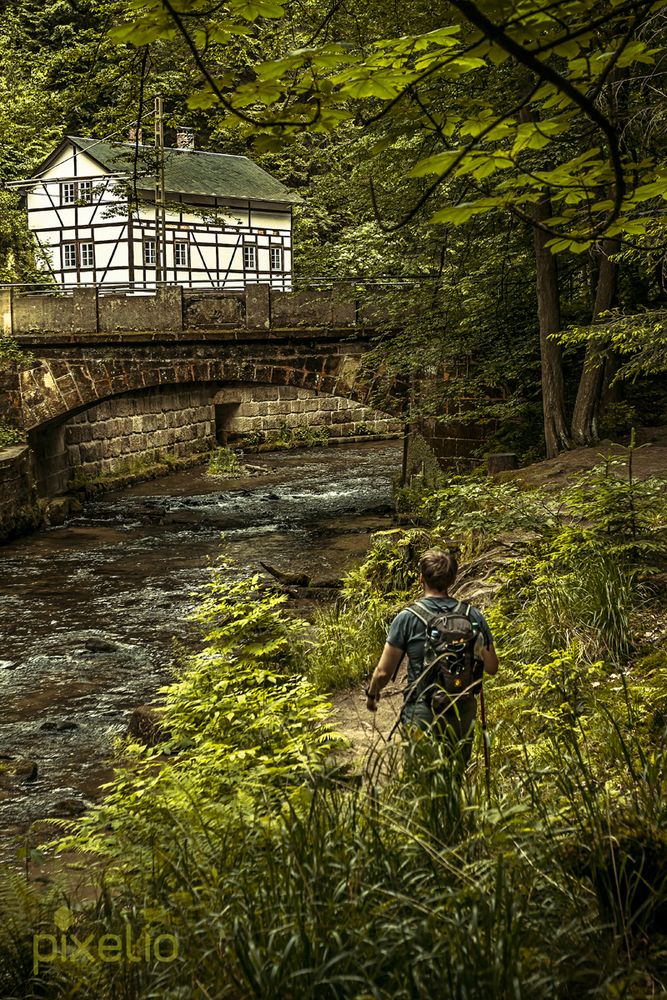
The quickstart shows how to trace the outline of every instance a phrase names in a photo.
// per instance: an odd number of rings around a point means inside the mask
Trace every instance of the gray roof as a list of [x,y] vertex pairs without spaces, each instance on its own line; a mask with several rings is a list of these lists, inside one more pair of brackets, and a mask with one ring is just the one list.
[[[190,149],[165,148],[165,188],[167,192],[245,200],[302,204],[303,199],[245,156],[222,154]],[[67,136],[67,140],[89,155],[110,172],[134,174],[135,168],[139,177],[150,178],[151,187],[154,183],[155,147],[146,145],[138,145],[139,155],[135,165],[135,144],[102,141],[91,138]]]

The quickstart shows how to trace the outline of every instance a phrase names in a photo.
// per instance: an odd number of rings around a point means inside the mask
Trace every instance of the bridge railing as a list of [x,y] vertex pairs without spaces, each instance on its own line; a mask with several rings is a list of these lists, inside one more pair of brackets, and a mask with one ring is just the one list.
[[106,286],[78,285],[69,290],[47,290],[7,285],[0,289],[0,315],[3,333],[17,337],[44,333],[79,334],[110,334],[136,331],[181,333],[200,330],[271,331],[276,330],[374,328],[386,321],[388,298],[413,282],[401,281],[360,283],[354,280],[345,282],[323,279],[300,285],[297,290],[285,291],[263,284],[248,285],[241,291],[184,288],[179,285],[163,285],[151,294],[139,294]]

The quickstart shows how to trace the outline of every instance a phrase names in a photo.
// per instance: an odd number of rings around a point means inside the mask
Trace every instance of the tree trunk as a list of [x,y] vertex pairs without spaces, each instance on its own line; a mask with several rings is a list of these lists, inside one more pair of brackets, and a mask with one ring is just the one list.
[[[546,244],[551,237],[535,225],[533,230],[536,265],[538,312],[540,337],[541,373],[545,441],[547,457],[553,457],[562,450],[569,447],[570,443],[564,408],[564,386],[560,345],[548,338],[560,330],[560,308],[557,263]],[[532,208],[532,216],[535,223],[544,221],[552,215],[550,196],[547,194]]]
[[[533,235],[536,266],[536,278],[540,340],[541,374],[544,433],[547,457],[551,458],[571,445],[565,416],[563,376],[560,345],[549,338],[560,330],[560,304],[557,261],[546,244],[552,237],[534,224]],[[546,190],[541,200],[532,207],[531,214],[534,223],[544,222],[552,216],[550,195]],[[521,121],[536,121],[539,115],[533,110],[526,106],[520,113]]]
[[[600,405],[605,391],[609,369],[607,362],[608,337],[600,336],[589,341],[587,345],[583,370],[578,389],[572,420],[572,437],[575,444],[586,445],[597,442]],[[603,255],[598,278],[592,321],[612,307],[616,293],[618,265],[610,260],[610,256],[618,252],[620,242],[616,238],[603,240],[602,251]]]

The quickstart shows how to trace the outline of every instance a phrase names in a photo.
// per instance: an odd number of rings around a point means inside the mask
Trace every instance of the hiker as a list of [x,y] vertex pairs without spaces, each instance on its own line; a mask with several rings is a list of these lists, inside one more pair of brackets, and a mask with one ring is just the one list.
[[[477,707],[477,698],[483,673],[495,674],[498,668],[498,659],[489,627],[482,612],[474,606],[460,603],[448,593],[456,578],[458,567],[455,555],[440,549],[431,549],[422,555],[419,565],[423,597],[400,612],[392,621],[384,648],[366,691],[368,711],[375,712],[382,690],[395,675],[404,654],[408,654],[407,685],[400,719],[406,727],[418,727],[450,741],[461,753],[465,764],[470,758]],[[443,682],[442,673],[438,674],[438,663],[424,665],[425,658],[433,660],[439,651],[436,647],[440,635],[434,625],[456,623],[469,637],[468,669],[463,666],[463,657],[459,656],[452,669],[460,669],[460,674],[450,675]],[[427,626],[432,638],[427,641]],[[459,694],[455,687],[463,684]]]

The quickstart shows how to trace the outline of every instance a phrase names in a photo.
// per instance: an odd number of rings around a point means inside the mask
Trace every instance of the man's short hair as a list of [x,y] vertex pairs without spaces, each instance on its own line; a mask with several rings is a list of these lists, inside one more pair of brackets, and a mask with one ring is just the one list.
[[455,556],[450,552],[437,548],[426,551],[422,556],[419,563],[419,569],[424,581],[431,589],[443,592],[447,592],[450,586],[454,583],[458,570],[458,564]]

